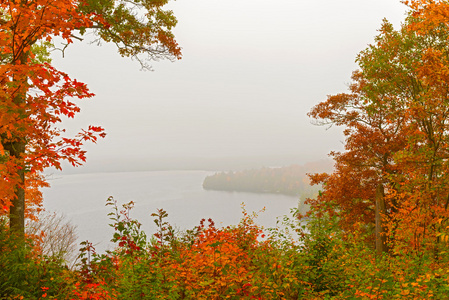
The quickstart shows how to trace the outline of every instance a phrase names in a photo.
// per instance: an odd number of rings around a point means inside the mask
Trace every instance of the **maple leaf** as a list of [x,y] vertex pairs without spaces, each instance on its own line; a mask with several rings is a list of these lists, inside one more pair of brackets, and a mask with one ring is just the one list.
[[[82,35],[89,29],[93,29],[99,39],[117,44],[119,54],[136,58],[145,67],[147,62],[140,55],[147,55],[147,59],[180,58],[181,52],[171,31],[176,24],[176,20],[171,11],[164,11],[162,7],[169,1],[142,0],[137,2],[121,0],[102,1],[40,0],[24,2],[11,0],[0,2],[0,86],[0,180],[0,205],[10,207],[10,227],[23,234],[25,214],[29,214],[33,205],[38,206],[42,204],[42,196],[37,190],[47,184],[41,175],[44,169],[53,166],[60,170],[63,159],[76,167],[86,161],[86,153],[82,145],[88,141],[93,142],[105,137],[104,128],[97,126],[91,126],[81,131],[73,138],[63,136],[65,130],[58,127],[63,117],[74,118],[80,110],[78,106],[68,99],[86,99],[94,96],[85,84],[54,68],[45,55],[45,45],[49,46],[53,37],[58,36],[62,38],[67,46],[72,43],[76,32]],[[142,12],[145,18],[140,18]],[[39,41],[43,42],[36,46]]]

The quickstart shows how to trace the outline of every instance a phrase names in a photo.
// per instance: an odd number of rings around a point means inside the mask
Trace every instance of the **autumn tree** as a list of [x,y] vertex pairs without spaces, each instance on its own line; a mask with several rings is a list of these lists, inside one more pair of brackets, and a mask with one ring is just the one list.
[[64,129],[58,127],[62,117],[73,118],[80,109],[72,100],[92,97],[85,84],[79,82],[53,67],[45,58],[45,50],[54,37],[61,37],[65,44],[63,50],[76,39],[82,40],[82,36],[88,31],[94,31],[98,41],[112,42],[116,44],[120,55],[131,57],[139,61],[144,68],[149,68],[148,61],[161,58],[178,59],[182,55],[171,31],[176,24],[176,20],[171,11],[162,10],[167,1],[143,0],[128,1],[122,0],[87,0],[83,1],[59,0],[11,0],[0,2],[0,80],[1,84],[0,99],[0,207],[3,214],[9,209],[10,227],[18,232],[23,232],[25,212],[32,204],[39,205],[42,197],[38,188],[47,184],[42,174],[44,169],[51,166],[61,169],[61,161],[66,160],[74,166],[82,164],[86,159],[85,152],[82,148],[84,141],[94,141],[105,135],[102,128],[97,126],[89,126],[74,137],[64,137]]
[[[376,227],[376,247],[379,253],[387,250],[386,235],[394,240],[399,239],[397,233],[406,228],[413,228],[409,234],[415,236],[414,247],[433,235],[426,228],[434,226],[438,216],[447,215],[447,201],[449,194],[446,162],[447,152],[447,119],[449,112],[447,101],[448,81],[442,77],[448,65],[446,59],[448,52],[447,40],[449,32],[445,26],[422,34],[413,29],[417,21],[412,11],[399,31],[394,30],[392,25],[385,20],[375,43],[360,53],[357,59],[360,69],[354,73],[350,93],[331,96],[324,102],[313,108],[309,115],[323,123],[345,126],[346,143],[344,153],[332,153],[336,162],[336,172],[330,175],[324,174],[311,176],[314,182],[326,183],[324,193],[312,202],[316,206],[320,206],[340,215],[342,226],[348,229],[361,223],[371,228]],[[432,64],[440,66],[440,71],[427,67]],[[443,53],[437,60],[430,53]]]
[[402,190],[410,204],[408,209],[402,211],[403,215],[413,216],[414,223],[403,226],[401,229],[408,229],[414,248],[424,247],[433,249],[437,258],[441,247],[440,240],[441,229],[448,225],[449,187],[449,179],[448,175],[449,167],[448,128],[449,108],[448,104],[449,94],[449,46],[447,42],[449,38],[449,4],[445,1],[440,1],[418,0],[420,1],[403,1],[411,8],[409,21],[406,25],[406,29],[409,34],[415,34],[417,39],[425,41],[419,51],[420,61],[415,64],[415,70],[421,84],[421,88],[417,94],[411,114],[418,129],[412,137],[415,142],[405,149],[399,161],[404,163],[408,172],[414,175],[403,178]]

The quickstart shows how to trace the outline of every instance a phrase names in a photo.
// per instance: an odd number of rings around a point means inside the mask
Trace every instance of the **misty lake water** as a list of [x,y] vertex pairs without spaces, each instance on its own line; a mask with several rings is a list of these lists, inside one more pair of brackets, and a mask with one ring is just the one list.
[[237,225],[242,216],[241,204],[245,203],[247,212],[259,211],[265,207],[266,211],[259,215],[256,222],[266,228],[275,226],[277,217],[290,214],[290,210],[298,206],[298,198],[284,195],[213,191],[203,190],[202,185],[204,178],[213,172],[201,171],[150,171],[142,172],[99,173],[63,175],[56,175],[50,180],[51,188],[44,190],[44,206],[47,210],[62,213],[77,226],[79,241],[88,240],[94,244],[99,252],[112,248],[110,241],[114,230],[107,224],[111,223],[107,214],[112,211],[110,206],[105,207],[106,199],[112,195],[120,205],[132,201],[136,204],[131,212],[131,217],[142,223],[143,230],[149,235],[155,232],[156,227],[150,214],[161,208],[167,211],[170,224],[182,230],[191,229],[198,224],[202,218],[212,218],[217,226]]

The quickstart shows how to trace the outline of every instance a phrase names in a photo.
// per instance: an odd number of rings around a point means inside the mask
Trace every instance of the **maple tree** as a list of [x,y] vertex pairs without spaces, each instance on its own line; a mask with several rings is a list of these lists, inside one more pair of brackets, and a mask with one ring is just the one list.
[[[360,54],[357,60],[362,70],[354,72],[352,78],[354,82],[350,87],[350,93],[329,96],[327,101],[321,103],[314,107],[308,115],[319,120],[321,124],[333,124],[346,127],[344,133],[346,137],[345,152],[331,152],[335,160],[335,171],[332,175],[324,174],[311,175],[312,183],[327,183],[324,187],[324,193],[314,200],[309,200],[310,203],[340,217],[342,227],[351,231],[357,223],[372,224],[375,219],[379,220],[379,213],[386,213],[383,194],[389,176],[397,171],[394,155],[403,148],[406,143],[406,132],[408,128],[407,118],[399,113],[403,108],[400,104],[401,94],[396,93],[395,88],[401,88],[395,83],[401,81],[399,70],[389,70],[382,74],[382,67],[391,66],[387,60],[388,53],[397,53],[398,49],[389,49],[385,51],[383,43],[387,42],[392,27],[389,23],[385,22],[381,30],[382,34],[377,39],[378,45],[372,46]],[[383,226],[378,221],[377,230],[381,234]],[[387,74],[396,74],[397,78],[383,77]],[[385,240],[377,246],[385,249]]]
[[315,200],[309,200],[312,204],[340,217],[342,227],[352,231],[360,223],[365,224],[368,232],[375,226],[376,246],[379,252],[387,251],[388,236],[390,248],[396,246],[399,240],[406,241],[415,249],[425,244],[434,248],[437,241],[437,223],[447,219],[449,197],[447,169],[448,145],[448,126],[449,108],[447,101],[449,60],[447,62],[449,32],[445,24],[431,28],[417,17],[423,13],[412,10],[401,29],[396,31],[390,23],[384,22],[375,43],[360,53],[357,59],[360,69],[353,74],[354,83],[350,87],[351,93],[331,96],[327,100],[313,108],[309,115],[326,124],[345,126],[346,143],[344,153],[334,152],[336,172],[332,174],[317,174],[312,176],[313,183],[325,183],[324,192]]
[[[416,176],[410,176],[404,180],[402,197],[407,196],[411,208],[401,213],[415,216],[414,232],[410,232],[410,225],[407,229],[412,237],[414,247],[427,246],[433,248],[437,258],[439,253],[441,230],[447,225],[449,202],[448,175],[448,127],[449,107],[447,103],[448,96],[449,64],[448,54],[449,50],[447,43],[449,36],[448,30],[449,20],[449,4],[445,1],[436,1],[421,0],[417,1],[403,1],[411,8],[410,15],[411,21],[406,25],[408,33],[414,33],[427,43],[420,50],[421,61],[416,66],[416,71],[422,83],[422,88],[413,111],[419,131],[413,137],[419,142],[405,150],[401,161],[408,162],[406,168]],[[423,108],[424,104],[428,107],[426,116]]]
[[64,130],[58,127],[62,117],[73,118],[80,110],[72,99],[92,98],[93,94],[88,90],[86,85],[55,69],[46,58],[45,51],[53,37],[59,36],[65,41],[64,49],[75,39],[82,39],[77,35],[83,35],[88,30],[93,30],[99,40],[116,43],[120,55],[132,57],[140,62],[143,67],[148,68],[148,60],[166,58],[173,59],[181,57],[180,48],[177,44],[171,31],[177,22],[171,11],[161,9],[169,1],[139,0],[134,1],[116,0],[97,1],[93,0],[80,1],[60,0],[11,0],[0,2],[0,79],[1,85],[0,100],[0,213],[5,214],[9,212],[11,228],[19,232],[23,232],[25,215],[33,217],[32,209],[40,205],[42,198],[38,188],[47,185],[42,173],[45,168],[52,166],[61,169],[61,161],[65,160],[74,166],[82,164],[86,160],[85,152],[82,148],[84,142],[89,141],[95,142],[98,138],[106,136],[102,127],[92,126],[82,130],[74,137],[64,137]]

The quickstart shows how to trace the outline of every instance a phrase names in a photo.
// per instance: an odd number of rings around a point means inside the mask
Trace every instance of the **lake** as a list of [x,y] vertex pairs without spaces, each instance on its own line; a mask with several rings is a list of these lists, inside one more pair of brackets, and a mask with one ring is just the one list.
[[261,213],[256,222],[266,228],[275,226],[277,217],[290,214],[290,209],[298,206],[298,198],[289,196],[273,194],[260,194],[236,192],[209,191],[203,190],[202,183],[205,177],[214,172],[202,171],[150,171],[140,172],[97,173],[62,175],[55,175],[49,181],[51,188],[44,190],[44,206],[47,210],[63,213],[78,229],[79,241],[88,240],[94,244],[99,252],[112,248],[110,241],[114,230],[107,224],[111,223],[107,214],[112,211],[111,206],[105,207],[106,199],[112,195],[120,205],[132,201],[136,204],[131,212],[131,217],[142,223],[142,228],[149,235],[155,232],[156,227],[150,214],[161,208],[167,211],[169,223],[182,230],[191,229],[198,224],[202,218],[212,218],[217,226],[237,225],[242,216],[241,204],[244,203],[248,212],[259,211],[265,207],[265,212]]

